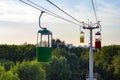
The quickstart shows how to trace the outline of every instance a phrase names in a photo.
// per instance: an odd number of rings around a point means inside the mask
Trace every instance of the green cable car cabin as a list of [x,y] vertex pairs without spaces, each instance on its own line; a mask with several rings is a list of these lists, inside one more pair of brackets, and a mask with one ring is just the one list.
[[44,30],[39,30],[37,34],[37,46],[36,50],[37,60],[39,62],[47,62],[51,60],[52,54],[52,32],[46,29],[42,29]]

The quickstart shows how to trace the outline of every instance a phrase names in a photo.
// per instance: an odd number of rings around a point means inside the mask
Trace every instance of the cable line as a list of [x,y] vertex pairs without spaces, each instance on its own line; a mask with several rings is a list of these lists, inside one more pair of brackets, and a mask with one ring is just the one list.
[[[40,11],[42,11],[44,10],[46,14],[48,14],[54,17],[64,20],[64,21],[67,21],[67,22],[74,24],[74,25],[81,26],[82,26],[70,20],[67,19],[61,16],[60,16],[46,9],[46,8],[43,8],[43,7],[36,4],[29,0],[26,0],[33,4],[33,5],[30,4],[22,0],[18,0]],[[37,7],[34,6],[33,5],[36,5]],[[40,8],[42,8],[41,10]],[[38,8],[38,7],[40,7]],[[42,10],[42,9],[44,9]],[[47,11],[47,12],[46,12]]]
[[97,16],[95,7],[94,0],[91,0],[94,13],[96,21],[97,23],[98,19],[97,21]]
[[22,0],[18,0],[20,1],[36,9],[40,11],[42,11],[42,10],[26,2]]
[[58,18],[60,18],[64,20],[74,24],[80,26],[80,25],[76,23],[65,18],[60,16],[61,15],[56,14],[49,10],[33,2],[29,0],[26,0],[29,2],[34,5],[43,9],[46,11],[48,11],[48,12],[53,14]]
[[72,18],[74,20],[81,24],[83,22],[81,22],[66,12],[55,4],[49,0],[45,0],[57,8],[68,16]]
[[38,7],[43,9],[51,13],[60,17],[60,16],[47,9],[33,2],[29,0],[26,0],[29,2],[34,5],[38,6]]

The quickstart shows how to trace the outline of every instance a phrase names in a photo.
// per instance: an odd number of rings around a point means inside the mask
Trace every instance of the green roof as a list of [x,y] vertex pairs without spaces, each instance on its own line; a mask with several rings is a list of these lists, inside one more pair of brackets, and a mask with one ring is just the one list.
[[48,35],[52,34],[52,32],[46,29],[42,29],[44,30],[39,30],[38,33],[41,33],[43,35]]

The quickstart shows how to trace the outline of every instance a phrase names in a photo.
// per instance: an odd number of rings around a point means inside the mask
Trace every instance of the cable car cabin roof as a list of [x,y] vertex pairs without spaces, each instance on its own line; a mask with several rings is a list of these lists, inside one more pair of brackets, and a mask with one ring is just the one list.
[[42,30],[39,30],[38,33],[41,33],[43,35],[52,35],[52,32],[46,29]]
[[102,35],[100,34],[102,33],[99,32],[95,33],[95,35]]

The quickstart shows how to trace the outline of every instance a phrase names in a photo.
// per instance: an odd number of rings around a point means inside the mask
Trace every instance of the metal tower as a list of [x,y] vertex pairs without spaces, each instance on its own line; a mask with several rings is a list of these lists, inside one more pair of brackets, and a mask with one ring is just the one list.
[[99,23],[101,21],[97,21],[99,22],[92,24],[92,22],[89,24],[83,22],[83,24],[82,28],[85,29],[89,30],[90,32],[90,43],[89,56],[89,74],[86,80],[97,80],[94,75],[93,69],[94,71],[93,66],[93,61],[94,63],[93,58],[93,39],[92,41],[93,38],[92,33],[93,35],[93,30],[96,29],[100,28]]

